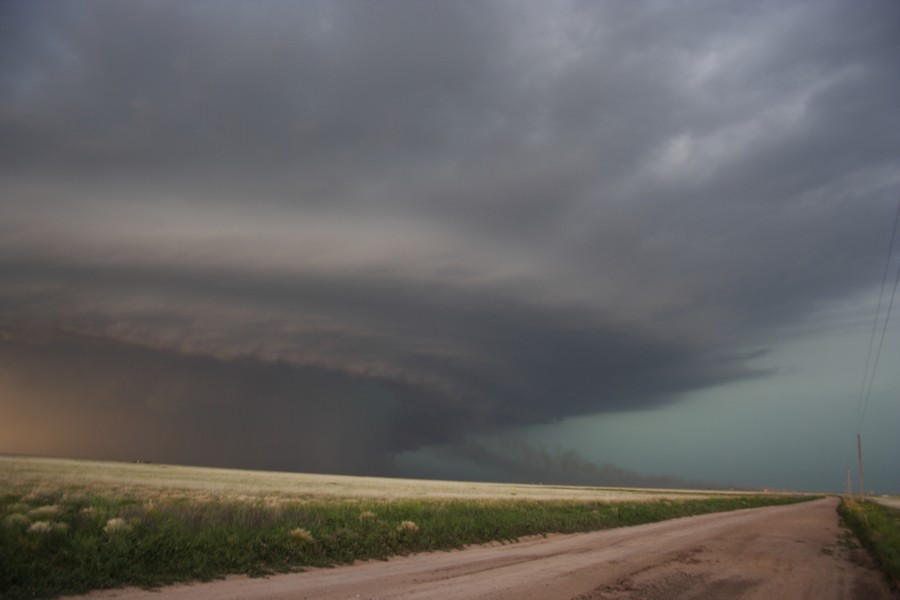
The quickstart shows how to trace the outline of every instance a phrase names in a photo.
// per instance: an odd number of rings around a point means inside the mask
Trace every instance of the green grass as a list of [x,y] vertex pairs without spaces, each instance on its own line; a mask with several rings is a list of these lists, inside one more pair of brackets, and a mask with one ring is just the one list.
[[844,522],[854,533],[862,545],[870,551],[879,567],[885,574],[895,589],[900,589],[900,511],[870,502],[861,503],[845,497],[839,506],[838,511]]
[[[323,566],[408,553],[458,548],[468,544],[555,532],[577,532],[645,523],[689,515],[795,502],[810,499],[785,496],[739,496],[621,503],[498,499],[405,499],[385,500],[324,498],[315,501],[258,499],[254,500],[203,499],[174,495],[163,497],[111,494],[67,488],[53,490],[47,487],[39,491],[0,494],[0,598],[45,597],[127,585],[147,587],[188,580],[206,580],[232,573],[253,575],[300,570],[303,566]],[[400,525],[411,520],[418,529]]]

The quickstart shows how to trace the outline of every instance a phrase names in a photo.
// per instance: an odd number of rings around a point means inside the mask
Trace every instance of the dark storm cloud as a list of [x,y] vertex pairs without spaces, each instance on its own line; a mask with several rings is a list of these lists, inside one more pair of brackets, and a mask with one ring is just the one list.
[[[239,168],[259,180],[272,176],[295,183],[287,167],[324,185],[351,175],[359,178],[388,162],[398,162],[446,143],[445,130],[453,128],[454,106],[466,101],[473,83],[490,81],[487,43],[493,34],[490,6],[477,10],[406,3],[392,7],[353,3],[267,3],[253,8],[245,3],[132,4],[94,3],[64,7],[42,4],[39,34],[4,52],[10,119],[6,149],[19,166],[32,165],[37,155],[54,166],[87,169],[110,177],[110,166],[158,175],[161,166],[169,170],[164,176],[195,179],[195,167],[218,176]],[[297,200],[293,189],[284,191],[289,200]],[[186,160],[192,172],[181,171]]]
[[485,471],[489,481],[510,482],[532,482],[544,484],[673,488],[693,488],[714,489],[722,485],[708,482],[691,481],[670,477],[641,475],[609,463],[598,464],[571,450],[552,452],[520,438],[499,437],[493,440],[483,441],[467,438],[458,444],[434,447],[425,452],[426,462],[417,467],[412,467],[412,476],[453,479],[456,475],[452,472],[443,472],[447,467],[441,464],[441,460],[461,461],[469,466],[470,474],[473,470],[471,464]]
[[[493,431],[580,414],[648,408],[704,387],[762,375],[749,362],[790,324],[838,304],[857,302],[877,284],[900,172],[900,81],[894,64],[900,48],[900,9],[894,1],[737,3],[419,2],[93,2],[6,2],[0,9],[0,316],[9,362],[3,380],[26,402],[44,402],[49,413],[73,397],[95,415],[89,397],[120,405],[122,428],[137,422],[158,400],[181,414],[183,456],[194,456],[214,441],[249,435],[265,440],[254,465],[384,472],[390,453],[458,440],[468,431]],[[28,392],[37,372],[66,372],[65,364],[79,364],[77,380]],[[250,413],[268,414],[272,436],[241,430]],[[106,365],[132,384],[89,392],[105,379]],[[287,423],[300,422],[316,432],[292,439]],[[160,392],[140,392],[151,380],[172,382]],[[333,450],[329,435],[349,440],[344,454]],[[190,442],[198,429],[210,440]]]
[[[4,433],[5,439],[35,451],[172,462],[188,460],[218,466],[383,473],[390,467],[387,452],[398,446],[396,433],[416,410],[402,386],[383,387],[376,381],[363,381],[329,370],[240,361],[223,362],[203,357],[188,357],[71,334],[33,344],[0,342],[4,370],[0,375],[6,413],[17,425]],[[31,402],[16,406],[11,399],[28,392]],[[407,431],[404,440],[424,441],[413,431]]]

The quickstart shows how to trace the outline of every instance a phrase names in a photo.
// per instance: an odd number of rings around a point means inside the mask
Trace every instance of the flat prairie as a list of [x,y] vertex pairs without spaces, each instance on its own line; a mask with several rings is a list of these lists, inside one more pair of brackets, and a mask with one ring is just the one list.
[[665,499],[700,499],[719,496],[745,495],[749,492],[711,491],[664,489],[638,489],[607,487],[488,483],[258,471],[154,464],[10,456],[0,455],[0,485],[4,490],[33,492],[54,491],[62,488],[156,496],[171,494],[200,498],[241,500],[256,500],[262,497],[292,501],[328,498],[353,499],[491,499],[621,501],[637,502]]
[[806,501],[807,496],[682,490],[648,490],[575,486],[480,483],[271,472],[0,455],[0,599],[47,597],[125,586],[152,587],[184,581],[213,579],[231,574],[262,575],[456,548],[491,542],[509,542],[532,536],[618,528],[700,514]]

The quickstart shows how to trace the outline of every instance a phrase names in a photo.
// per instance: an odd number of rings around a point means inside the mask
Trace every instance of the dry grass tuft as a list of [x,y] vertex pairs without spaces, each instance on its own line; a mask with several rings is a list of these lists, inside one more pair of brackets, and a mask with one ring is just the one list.
[[33,517],[48,517],[53,516],[59,513],[60,509],[59,505],[47,505],[35,508],[29,511],[29,515]]
[[20,513],[14,513],[7,516],[4,521],[7,527],[22,527],[31,523],[31,519],[27,515]]
[[62,522],[38,521],[31,524],[28,529],[28,533],[41,534],[48,534],[52,532],[61,533],[66,533],[69,529],[69,525]]
[[107,522],[103,530],[107,535],[114,535],[131,531],[131,527],[123,518],[110,518]]
[[364,511],[359,514],[359,521],[361,522],[375,520],[377,515],[371,511]]
[[412,521],[404,520],[400,524],[397,528],[397,532],[415,532],[419,531],[418,525]]
[[53,529],[51,522],[47,521],[37,521],[30,525],[27,531],[31,533],[41,534],[48,533]]
[[296,541],[301,542],[307,544],[314,544],[315,540],[311,533],[307,530],[303,528],[294,528],[290,533],[291,538]]

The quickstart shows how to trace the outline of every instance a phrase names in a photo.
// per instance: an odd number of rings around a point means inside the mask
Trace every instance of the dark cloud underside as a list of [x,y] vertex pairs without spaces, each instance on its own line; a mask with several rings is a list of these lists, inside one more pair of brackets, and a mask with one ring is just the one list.
[[[793,326],[826,327],[817,315],[856,304],[877,286],[900,173],[900,76],[900,6],[895,2],[440,2],[6,2],[0,8],[0,316],[2,409],[41,435],[12,447],[84,449],[98,456],[146,452],[162,459],[306,469],[388,473],[391,455],[425,446],[458,443],[471,433],[496,431],[583,414],[649,409],[701,388],[763,375],[750,361]],[[121,432],[102,442],[91,432],[105,428]]]

